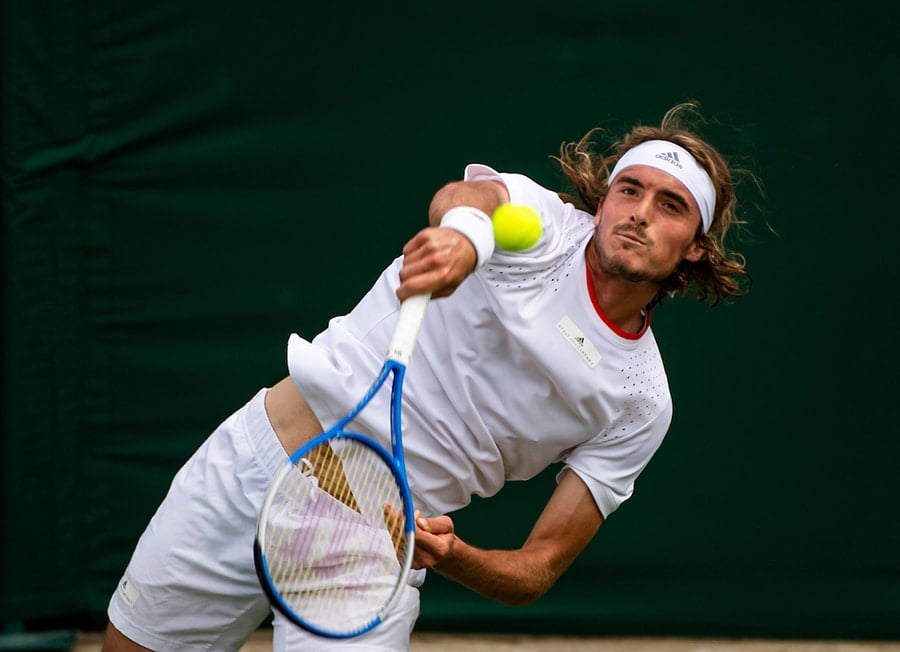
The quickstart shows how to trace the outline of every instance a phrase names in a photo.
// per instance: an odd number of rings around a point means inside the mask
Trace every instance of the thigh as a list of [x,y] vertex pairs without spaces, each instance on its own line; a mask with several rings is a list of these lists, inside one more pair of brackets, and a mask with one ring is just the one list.
[[196,649],[237,650],[270,611],[255,574],[252,550],[256,516],[269,479],[267,471],[256,461],[253,449],[247,441],[242,410],[222,424],[177,474],[166,497],[141,537],[109,608],[110,621],[127,637],[155,650],[187,650]]

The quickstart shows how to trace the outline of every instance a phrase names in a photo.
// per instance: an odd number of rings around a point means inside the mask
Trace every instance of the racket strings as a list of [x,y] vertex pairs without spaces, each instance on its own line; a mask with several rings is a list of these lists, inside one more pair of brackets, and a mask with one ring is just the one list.
[[271,579],[285,605],[306,622],[321,629],[339,631],[363,627],[380,616],[380,612],[399,588],[397,580],[408,545],[403,495],[398,487],[396,478],[384,459],[371,448],[353,439],[341,438],[327,441],[314,448],[294,466],[282,483],[282,489],[269,520],[265,551]]

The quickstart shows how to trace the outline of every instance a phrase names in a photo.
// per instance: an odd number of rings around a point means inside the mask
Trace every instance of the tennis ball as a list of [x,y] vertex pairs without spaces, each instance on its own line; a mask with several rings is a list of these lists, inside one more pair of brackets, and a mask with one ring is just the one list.
[[492,216],[493,227],[496,246],[509,251],[521,251],[529,248],[536,244],[542,233],[542,224],[539,216],[533,209],[526,205],[505,203],[496,208]]

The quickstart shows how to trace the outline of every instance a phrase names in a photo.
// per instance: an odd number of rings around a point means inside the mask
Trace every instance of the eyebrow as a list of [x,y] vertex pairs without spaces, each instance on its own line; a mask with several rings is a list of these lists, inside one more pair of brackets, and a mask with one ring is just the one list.
[[[679,193],[665,189],[658,191],[665,196],[671,199],[680,205],[686,210],[690,210],[690,203]],[[634,177],[629,176],[625,174],[620,174],[615,181],[620,181],[644,189],[645,187],[641,181]]]

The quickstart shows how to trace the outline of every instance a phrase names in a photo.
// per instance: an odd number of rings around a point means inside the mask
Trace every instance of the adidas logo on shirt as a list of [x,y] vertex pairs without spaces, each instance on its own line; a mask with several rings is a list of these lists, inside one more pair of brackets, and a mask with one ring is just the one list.
[[556,325],[557,330],[568,342],[583,360],[590,368],[594,368],[599,362],[601,358],[600,352],[578,327],[568,316],[564,316]]
[[662,153],[656,154],[656,158],[661,159],[681,169],[683,167],[679,160],[677,152],[668,152],[666,153]]

